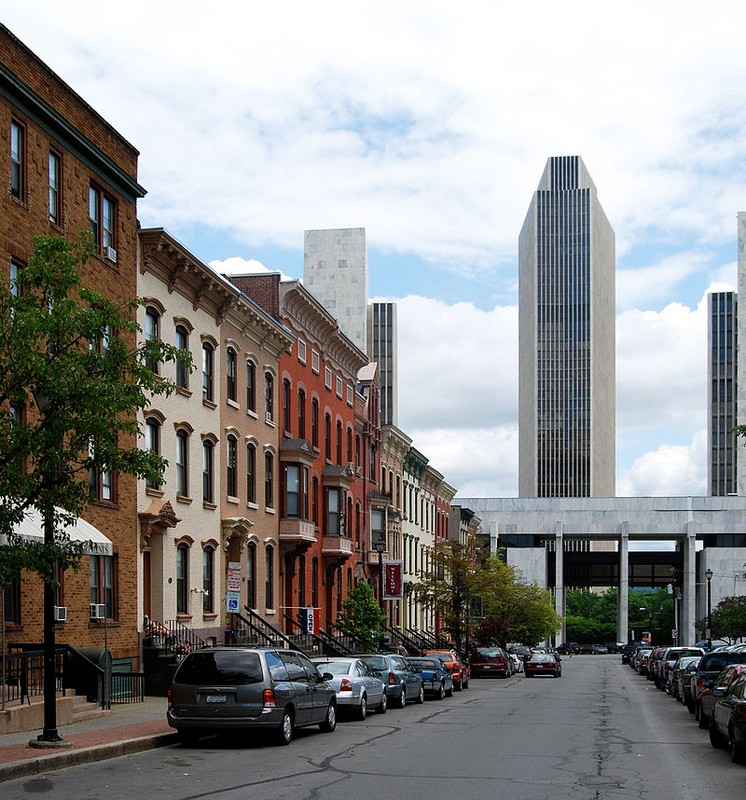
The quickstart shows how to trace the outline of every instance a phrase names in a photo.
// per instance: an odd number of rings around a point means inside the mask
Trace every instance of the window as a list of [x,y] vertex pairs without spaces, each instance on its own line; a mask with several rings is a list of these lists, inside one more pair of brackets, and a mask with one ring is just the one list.
[[306,364],[306,357],[307,349],[306,342],[300,339],[297,341],[298,353],[298,359],[301,364]]
[[342,443],[343,437],[342,424],[341,420],[337,420],[336,427],[336,461],[337,465],[342,464]]
[[92,235],[96,247],[103,250],[103,255],[111,260],[116,261],[115,245],[116,201],[91,184],[89,188],[89,229]]
[[25,193],[24,189],[25,179],[25,128],[18,122],[12,120],[11,127],[11,138],[10,142],[11,148],[11,164],[10,187],[11,195],[19,199],[24,199]]
[[343,396],[343,382],[341,377],[337,375],[336,380],[336,393],[337,397],[341,399]]
[[319,419],[319,405],[318,400],[314,398],[312,401],[311,410],[311,442],[313,447],[318,448],[319,442],[319,431],[318,427]]
[[295,464],[285,465],[285,486],[283,516],[308,519],[308,468]]
[[353,463],[353,452],[352,441],[353,443],[352,429],[348,426],[346,433],[346,459],[348,463]]
[[[160,314],[154,307],[147,307],[145,314],[145,327],[144,331],[146,344],[153,342],[157,342],[160,338]],[[158,374],[159,368],[159,363],[156,357],[152,354],[146,353],[146,364],[154,373]]]
[[354,403],[354,398],[353,389],[352,385],[348,384],[347,387],[347,402],[346,400],[348,406],[352,407]]
[[176,431],[176,494],[185,497],[189,497],[189,479],[188,465],[189,445],[189,433],[185,430],[181,429]]
[[214,501],[213,487],[214,483],[214,443],[208,439],[203,442],[203,502],[212,504]]
[[115,607],[115,588],[114,583],[115,573],[114,556],[89,556],[89,603],[98,605],[103,604],[106,608],[106,618],[111,619],[116,618],[117,609]]
[[273,454],[269,451],[265,453],[265,506],[268,508],[273,508]]
[[2,590],[3,594],[2,608],[4,613],[4,622],[17,625],[21,624],[21,588],[19,580],[14,580]]
[[344,536],[344,519],[343,515],[344,505],[344,499],[342,495],[343,490],[336,488],[328,488],[326,491],[326,535],[333,535]]
[[236,352],[232,347],[228,347],[226,353],[226,384],[227,400],[237,402],[237,357]]
[[256,503],[256,446],[252,443],[248,443],[246,447],[246,490],[248,503]]
[[214,388],[213,384],[214,376],[214,347],[208,342],[204,342],[202,349],[202,383],[203,399],[209,402],[213,402],[214,398]]
[[331,390],[332,388],[332,373],[331,368],[327,366],[324,372],[324,384],[326,389]]
[[[160,453],[160,435],[161,423],[157,418],[153,417],[146,418],[145,431],[145,449],[150,452],[159,455]],[[154,489],[159,489],[160,485],[155,479],[149,478],[146,482],[147,488]]]
[[290,420],[291,412],[291,388],[290,381],[284,378],[282,386],[283,392],[282,391],[283,415],[283,430],[286,432],[290,432],[291,428]]
[[176,555],[176,608],[177,614],[188,614],[188,598],[189,594],[188,579],[189,548],[186,543],[181,543],[177,546]]
[[21,268],[19,264],[14,261],[11,261],[10,266],[10,292],[13,297],[18,297],[20,294],[20,289],[18,277],[18,273]]
[[[186,360],[179,357],[176,361],[175,367],[176,371],[175,381],[177,386],[184,389],[188,389],[189,372]],[[187,352],[189,351],[189,331],[182,325],[178,325],[175,330],[175,346],[180,350]]]
[[253,609],[257,607],[256,602],[256,543],[250,542],[247,546],[247,570],[246,574],[247,588],[247,605]]
[[306,401],[306,395],[304,389],[299,389],[298,394],[298,438],[303,440],[306,436],[306,430],[305,417],[306,411],[305,407]]
[[312,490],[311,501],[311,517],[316,527],[318,527],[319,523],[319,485],[318,478],[314,477],[312,480],[311,492]]
[[304,554],[298,557],[298,605],[302,607],[306,607],[306,596],[305,592],[306,574],[306,560]]
[[318,608],[319,604],[318,588],[319,576],[319,562],[318,557],[313,557],[311,569],[311,603],[314,608]]
[[325,457],[327,460],[331,460],[331,453],[332,449],[331,440],[331,418],[330,414],[326,413],[324,421],[325,423]]
[[318,351],[312,349],[312,370],[315,374],[319,374],[320,370],[320,355]]
[[273,421],[273,388],[274,380],[272,374],[269,372],[265,372],[265,420],[269,422]]
[[256,412],[256,369],[255,364],[251,361],[247,361],[246,368],[246,401],[247,409]]
[[[112,474],[110,470],[104,468],[99,464],[93,463],[95,456],[93,441],[90,441],[88,454],[91,461],[88,470],[88,482],[91,496],[94,501],[113,501],[113,489]],[[15,409],[11,405],[11,413],[15,419]]]
[[268,546],[265,552],[265,602],[267,608],[274,608],[274,581],[273,577],[274,567],[274,547]]
[[227,438],[226,456],[227,462],[226,485],[228,497],[237,497],[237,438],[231,433]]
[[48,173],[49,187],[48,208],[49,218],[50,222],[56,225],[60,225],[61,219],[61,204],[60,200],[61,184],[61,157],[55,151],[50,151],[48,163]]
[[202,570],[202,594],[203,598],[202,605],[202,612],[208,614],[213,613],[214,609],[214,561],[215,551],[212,546],[208,546],[203,549]]

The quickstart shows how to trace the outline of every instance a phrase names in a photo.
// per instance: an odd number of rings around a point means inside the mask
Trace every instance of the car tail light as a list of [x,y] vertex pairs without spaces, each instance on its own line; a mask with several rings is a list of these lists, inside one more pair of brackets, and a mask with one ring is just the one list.
[[394,685],[397,683],[396,678],[394,673],[390,671],[388,674],[388,681],[389,685]]
[[264,689],[263,694],[263,706],[266,708],[276,708],[276,700],[274,690],[270,689]]
[[172,690],[169,689],[167,692],[167,705],[169,708],[173,707],[173,695]]
[[347,691],[352,692],[353,687],[350,681],[346,678],[342,678],[340,685],[340,691]]

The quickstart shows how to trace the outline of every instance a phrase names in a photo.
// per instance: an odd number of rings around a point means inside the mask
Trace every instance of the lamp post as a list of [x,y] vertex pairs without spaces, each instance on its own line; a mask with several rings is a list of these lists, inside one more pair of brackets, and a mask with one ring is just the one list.
[[383,553],[386,548],[386,542],[382,535],[373,544],[374,549],[378,552],[379,578],[379,604],[382,610],[384,610],[383,600],[384,588],[383,563]]
[[707,626],[706,635],[708,652],[712,650],[712,619],[711,596],[711,582],[713,575],[713,571],[709,568],[705,571],[705,575],[707,583]]

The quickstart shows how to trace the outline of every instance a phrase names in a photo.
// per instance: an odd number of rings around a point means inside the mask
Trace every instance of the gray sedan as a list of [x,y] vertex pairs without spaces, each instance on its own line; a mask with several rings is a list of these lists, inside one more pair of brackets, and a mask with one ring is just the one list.
[[406,707],[407,699],[419,704],[424,702],[424,695],[423,682],[418,672],[414,670],[406,658],[395,654],[362,654],[358,657],[367,664],[386,685],[386,691],[390,702],[394,702],[401,708]]
[[369,708],[373,708],[379,713],[387,713],[387,696],[384,683],[377,677],[366,663],[357,657],[334,658],[317,658],[311,659],[319,671],[333,676],[326,681],[336,690],[336,701],[339,709],[349,709],[357,719],[362,720],[366,718]]

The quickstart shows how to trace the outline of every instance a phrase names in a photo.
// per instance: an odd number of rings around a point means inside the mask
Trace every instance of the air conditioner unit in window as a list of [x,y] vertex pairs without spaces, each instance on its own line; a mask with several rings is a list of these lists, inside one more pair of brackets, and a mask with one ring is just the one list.
[[67,618],[67,607],[61,606],[54,606],[54,622],[66,622]]
[[353,474],[355,473],[355,466],[354,462],[348,462],[347,464],[347,468],[350,473]]
[[105,246],[103,250],[105,258],[115,263],[117,262],[117,252],[115,248],[109,246]]
[[90,619],[106,619],[106,604],[89,604],[90,614]]

